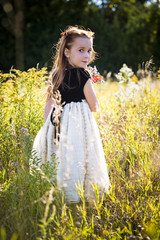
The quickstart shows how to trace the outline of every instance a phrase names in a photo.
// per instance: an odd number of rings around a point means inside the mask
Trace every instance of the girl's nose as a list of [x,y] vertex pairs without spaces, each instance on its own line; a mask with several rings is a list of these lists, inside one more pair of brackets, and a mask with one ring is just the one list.
[[88,51],[85,53],[85,57],[90,58],[90,53]]

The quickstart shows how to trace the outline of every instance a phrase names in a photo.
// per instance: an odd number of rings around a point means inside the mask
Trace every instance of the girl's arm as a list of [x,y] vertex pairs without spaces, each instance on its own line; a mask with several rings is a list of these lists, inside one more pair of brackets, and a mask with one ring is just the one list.
[[91,112],[95,112],[100,110],[100,105],[96,96],[94,88],[92,83],[90,79],[86,82],[86,83],[83,90],[84,92],[84,94],[89,105]]
[[46,121],[49,114],[51,110],[53,105],[55,104],[55,100],[52,98],[51,98],[46,102],[44,110],[44,124],[45,122]]

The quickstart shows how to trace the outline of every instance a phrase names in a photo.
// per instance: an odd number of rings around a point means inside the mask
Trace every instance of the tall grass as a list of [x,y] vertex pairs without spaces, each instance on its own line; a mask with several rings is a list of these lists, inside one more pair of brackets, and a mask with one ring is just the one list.
[[0,74],[0,97],[1,111],[0,118],[1,122],[0,135],[1,146],[0,155],[0,239],[34,239],[129,239],[152,239],[158,240],[160,236],[160,146],[159,142],[160,128],[160,83],[150,78],[141,79],[138,84],[123,84],[106,82],[95,86],[101,106],[101,112],[95,114],[100,131],[112,186],[110,193],[105,193],[100,200],[98,196],[98,189],[94,185],[96,196],[92,204],[85,202],[82,185],[77,186],[81,199],[80,204],[65,204],[63,198],[63,194],[57,187],[53,179],[55,174],[54,161],[34,170],[31,176],[29,169],[29,159],[34,137],[43,124],[43,110],[45,102],[43,95],[46,87],[45,82],[47,74],[45,67],[41,70],[32,68],[25,72],[12,69],[10,74]]

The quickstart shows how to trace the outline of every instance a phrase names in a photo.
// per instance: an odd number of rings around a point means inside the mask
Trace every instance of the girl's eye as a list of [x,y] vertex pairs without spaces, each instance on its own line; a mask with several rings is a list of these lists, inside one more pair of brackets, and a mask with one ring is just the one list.
[[84,50],[82,49],[78,50],[82,53]]
[[92,50],[90,50],[92,49],[88,50],[89,54]]

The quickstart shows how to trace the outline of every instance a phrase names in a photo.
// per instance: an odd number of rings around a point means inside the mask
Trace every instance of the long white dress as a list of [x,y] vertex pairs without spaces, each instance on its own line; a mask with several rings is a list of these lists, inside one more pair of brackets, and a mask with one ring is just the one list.
[[51,116],[51,111],[45,123],[37,135],[34,142],[33,149],[41,160],[40,164],[47,161],[51,161],[53,154],[56,154],[57,168],[57,185],[63,190],[66,202],[79,202],[80,198],[77,187],[83,187],[83,192],[86,200],[90,201],[95,195],[93,185],[98,185],[100,197],[104,191],[108,191],[110,186],[110,182],[108,174],[106,162],[98,128],[98,127],[92,113],[86,100],[82,100],[81,102],[73,102],[67,103],[64,107],[61,115],[60,128],[60,139],[57,145],[54,142],[54,127],[50,120]]

